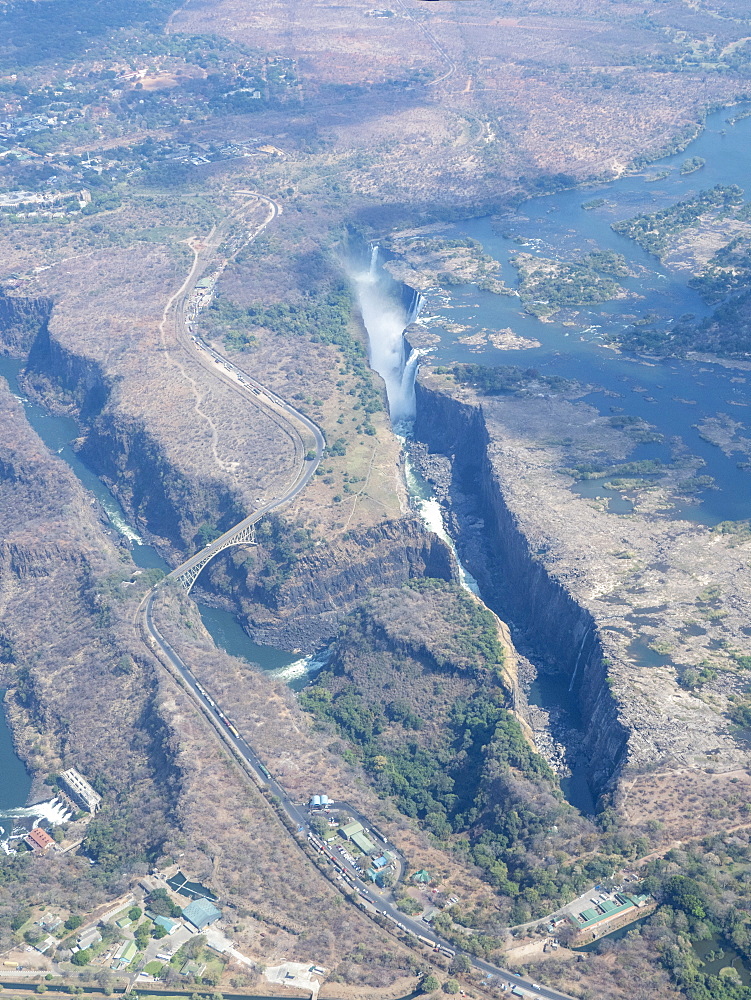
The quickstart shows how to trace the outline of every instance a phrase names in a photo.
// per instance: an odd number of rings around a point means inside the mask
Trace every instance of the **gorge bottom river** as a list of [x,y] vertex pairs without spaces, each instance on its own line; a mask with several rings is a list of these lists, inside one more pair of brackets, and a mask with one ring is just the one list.
[[[153,546],[147,545],[127,522],[123,509],[101,480],[79,459],[71,444],[81,434],[74,419],[53,414],[27,397],[17,382],[24,361],[0,356],[0,375],[7,380],[12,391],[23,404],[27,419],[47,447],[67,463],[85,488],[103,508],[112,526],[129,541],[134,562],[142,569],[157,568],[167,572],[171,569]],[[254,643],[230,613],[198,602],[203,622],[217,646],[280,678],[296,689],[303,686],[318,663],[313,657],[304,657],[273,647]],[[4,712],[0,712],[0,842],[6,838],[13,824],[13,816],[7,814],[24,806],[31,788],[31,780],[14,750],[11,735]]]

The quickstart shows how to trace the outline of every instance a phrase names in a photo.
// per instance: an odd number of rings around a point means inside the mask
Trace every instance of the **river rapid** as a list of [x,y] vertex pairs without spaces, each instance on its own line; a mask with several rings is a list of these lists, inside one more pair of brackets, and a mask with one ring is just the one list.
[[[604,335],[630,325],[634,318],[650,314],[670,320],[687,313],[704,316],[708,309],[687,283],[687,276],[669,271],[630,240],[611,231],[610,223],[643,212],[652,212],[716,184],[737,184],[751,194],[751,117],[728,123],[742,108],[710,114],[702,135],[685,150],[615,182],[531,199],[503,217],[473,219],[448,225],[441,232],[450,237],[472,236],[502,265],[503,279],[512,289],[519,283],[510,259],[518,251],[567,260],[599,248],[623,253],[636,276],[622,282],[635,297],[579,310],[573,325],[542,322],[523,311],[518,297],[493,295],[472,285],[454,287],[449,295],[429,297],[429,313],[417,319],[441,338],[433,350],[436,361],[519,365],[574,379],[592,388],[584,398],[601,412],[609,415],[614,404],[652,423],[668,438],[680,437],[692,453],[702,458],[716,488],[701,493],[696,502],[669,513],[710,523],[751,516],[751,472],[738,468],[738,455],[727,455],[700,437],[696,425],[701,418],[726,411],[748,431],[751,400],[747,373],[720,364],[628,357],[604,346]],[[27,418],[48,447],[66,461],[114,527],[128,542],[135,562],[142,568],[170,568],[129,523],[118,501],[72,449],[80,430],[72,419],[52,414],[24,396],[17,381],[23,362],[2,357],[0,371],[23,404]],[[203,621],[217,645],[300,688],[324,661],[254,643],[229,613],[199,604]],[[406,358],[401,342],[400,318],[390,306],[382,318],[385,355],[370,352],[375,367],[383,367],[387,383],[392,383],[397,422],[409,421],[415,398],[403,368],[413,377],[418,358]],[[13,748],[5,718],[0,714],[0,840],[14,822],[6,816],[24,805],[32,784]],[[485,329],[512,331],[541,344],[533,349],[507,350],[463,344],[456,335],[445,331],[444,322],[466,326],[463,336]],[[429,527],[445,535],[439,509],[423,481],[408,469],[411,495]],[[631,458],[671,458],[666,444],[641,444]],[[680,166],[688,155],[704,157],[705,167],[693,174],[681,175]],[[371,329],[378,325],[378,303],[368,303]],[[476,583],[465,573],[462,582],[476,593]],[[601,199],[600,206],[586,211],[582,204]],[[402,302],[404,324],[414,318]],[[372,279],[371,258],[361,271]],[[619,513],[619,497],[613,497],[610,508]],[[396,356],[402,370],[393,371]]]
[[[0,356],[0,376],[7,380],[11,390],[24,407],[26,417],[47,447],[67,463],[90,495],[92,504],[99,504],[112,528],[127,541],[134,561],[142,569],[162,569],[166,574],[171,568],[152,545],[146,544],[136,529],[128,523],[125,513],[119,502],[92,470],[83,463],[74,450],[73,443],[81,433],[74,419],[52,413],[26,396],[17,379],[24,365],[21,360]],[[284,681],[297,690],[324,664],[321,655],[301,657],[286,650],[254,643],[231,613],[197,602],[204,624],[217,646]],[[53,823],[63,821],[48,803],[33,809],[23,808],[31,791],[31,779],[14,750],[11,734],[0,700],[0,849],[13,829],[30,828],[34,821],[43,818]]]
[[[643,213],[652,213],[718,184],[740,186],[751,201],[751,117],[735,119],[750,108],[744,106],[711,114],[701,135],[687,149],[610,183],[533,198],[505,215],[456,222],[429,236],[470,237],[481,242],[484,252],[502,264],[501,278],[510,288],[518,289],[518,274],[510,259],[520,252],[570,262],[599,249],[623,254],[634,276],[619,280],[630,294],[628,298],[567,311],[566,322],[543,322],[524,310],[518,296],[498,295],[468,284],[454,287],[447,293],[427,294],[428,304],[417,322],[441,340],[430,351],[436,363],[467,362],[493,366],[512,364],[575,380],[590,388],[583,398],[606,416],[618,410],[650,422],[669,440],[680,438],[690,453],[704,460],[699,473],[713,477],[713,486],[700,493],[692,503],[674,506],[665,516],[679,516],[709,524],[751,517],[751,471],[737,467],[746,456],[738,451],[728,455],[701,437],[696,425],[703,419],[723,412],[742,425],[737,434],[747,436],[751,426],[751,370],[704,361],[658,360],[618,353],[605,340],[647,315],[667,324],[689,313],[701,319],[712,311],[688,284],[689,273],[668,268],[630,239],[613,231],[610,224]],[[479,333],[508,329],[541,346],[503,351],[491,345],[461,342]],[[629,458],[671,460],[668,444],[642,444]],[[679,172],[688,156],[702,157],[706,165],[691,174]],[[575,489],[607,495],[600,482],[580,484]],[[628,514],[631,507],[614,496],[611,511]],[[446,323],[466,328],[459,333],[447,332]]]

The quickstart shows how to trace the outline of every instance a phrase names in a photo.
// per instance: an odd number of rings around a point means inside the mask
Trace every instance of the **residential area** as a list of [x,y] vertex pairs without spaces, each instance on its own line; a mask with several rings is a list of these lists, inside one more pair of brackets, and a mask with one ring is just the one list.
[[195,882],[191,882],[176,867],[138,880],[122,897],[84,916],[59,907],[47,906],[29,913],[26,920],[16,928],[25,942],[3,956],[1,976],[40,973],[64,977],[75,971],[88,968],[102,987],[112,986],[126,976],[129,983],[165,978],[183,982],[216,985],[224,971],[231,944],[215,927],[222,917],[222,910],[209,890]]

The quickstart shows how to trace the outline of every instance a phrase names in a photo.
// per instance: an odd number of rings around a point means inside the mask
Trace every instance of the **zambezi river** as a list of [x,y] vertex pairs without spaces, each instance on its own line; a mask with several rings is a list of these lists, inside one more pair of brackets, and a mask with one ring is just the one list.
[[[510,259],[520,253],[572,262],[593,251],[608,250],[623,255],[635,276],[618,280],[630,294],[628,298],[577,309],[571,325],[541,321],[525,311],[519,297],[482,291],[475,285],[457,285],[439,299],[429,295],[428,311],[417,321],[442,338],[432,351],[438,363],[467,362],[488,365],[516,365],[567,378],[594,388],[583,398],[605,415],[613,414],[613,406],[650,422],[668,439],[679,437],[691,453],[705,461],[699,474],[711,476],[715,482],[692,502],[666,513],[711,524],[751,517],[751,471],[737,467],[747,456],[739,452],[727,455],[700,436],[696,426],[702,418],[724,413],[743,425],[737,434],[749,436],[751,371],[701,361],[657,360],[617,353],[604,342],[643,317],[653,316],[667,323],[689,313],[701,319],[712,311],[688,284],[690,273],[670,270],[628,238],[613,231],[610,223],[657,211],[718,184],[740,186],[751,202],[751,117],[737,118],[751,108],[742,106],[711,113],[702,134],[682,152],[653,163],[642,170],[609,183],[533,198],[505,215],[458,222],[428,235],[455,238],[470,236],[481,243],[486,253],[501,263],[503,280],[510,288],[518,288],[518,274]],[[459,342],[483,330],[492,332],[507,329],[542,346],[511,350]],[[640,445],[629,459],[652,458],[670,462],[669,446],[652,443]],[[706,165],[692,173],[682,175],[680,167],[689,156],[703,157]],[[447,333],[442,322],[464,326],[462,333]],[[631,505],[618,506],[616,495],[610,510],[628,514]],[[608,494],[599,482],[593,487],[598,495]],[[573,488],[586,492],[588,483]]]

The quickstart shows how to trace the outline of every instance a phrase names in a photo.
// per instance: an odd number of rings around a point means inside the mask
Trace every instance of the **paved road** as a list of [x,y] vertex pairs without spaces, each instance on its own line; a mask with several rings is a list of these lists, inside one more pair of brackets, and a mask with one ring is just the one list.
[[[182,286],[169,302],[163,323],[169,324],[180,346],[211,375],[255,405],[262,407],[290,437],[300,464],[295,477],[280,495],[268,501],[170,573],[168,577],[177,578],[198,567],[227,546],[231,540],[272,510],[289,502],[303,490],[313,476],[322,458],[326,443],[322,430],[303,413],[215,350],[199,337],[190,332],[190,304],[198,283],[218,251],[233,220],[229,220],[223,227],[217,227],[206,241],[201,251],[197,253],[188,276]],[[257,226],[251,238],[256,239],[282,210],[272,199],[250,192],[237,192],[249,195],[268,206],[269,211],[264,221]],[[309,459],[304,456],[310,453],[314,456]]]
[[[197,254],[190,274],[169,305],[164,317],[174,323],[174,332],[182,346],[225,383],[309,434],[314,445],[315,458],[307,459],[302,453],[300,470],[283,494],[266,503],[229,531],[173,571],[169,576],[176,577],[205,561],[206,557],[221,549],[228,539],[272,510],[288,502],[303,490],[314,474],[325,448],[324,435],[313,422],[284,399],[268,389],[247,373],[221,356],[189,331],[187,306],[205,265]],[[211,720],[251,773],[275,796],[300,837],[308,837],[316,847],[307,807],[294,803],[229,718],[162,635],[153,619],[154,597],[162,583],[158,585],[144,597],[138,612],[147,641],[166,658],[184,683],[205,716]],[[341,877],[343,892],[345,883],[357,891],[363,911],[374,917],[379,916],[395,924],[397,928],[421,939],[425,944],[450,955],[456,954],[454,948],[425,924],[402,913],[376,889],[362,881],[349,863],[319,842],[319,849]],[[518,987],[527,995],[552,1000],[570,1000],[565,994],[532,983],[508,971],[468,955],[475,969],[494,977],[509,988]],[[278,206],[268,199],[263,199],[270,207],[270,214],[254,235],[258,235],[278,213]],[[207,243],[209,254],[215,253],[224,235],[218,230]],[[301,430],[296,430],[302,444]]]
[[[317,848],[316,839],[310,826],[310,817],[306,806],[293,802],[284,789],[270,773],[251,746],[239,732],[229,718],[162,635],[154,622],[152,613],[154,594],[152,590],[142,607],[142,623],[153,643],[170,662],[174,670],[182,679],[205,715],[212,721],[261,785],[265,785],[278,800],[281,808],[296,828],[299,836],[308,837]],[[363,911],[372,916],[381,915],[401,929],[419,937],[435,949],[454,954],[455,948],[421,921],[411,918],[399,911],[391,900],[385,898],[368,883],[362,881],[345,859],[329,848],[321,846],[319,851],[343,877],[344,883],[354,888],[361,898]],[[570,1000],[566,995],[547,987],[537,985],[509,971],[468,955],[474,967],[504,983],[521,988],[527,995],[552,1000]]]

